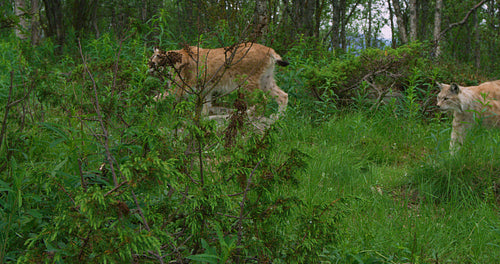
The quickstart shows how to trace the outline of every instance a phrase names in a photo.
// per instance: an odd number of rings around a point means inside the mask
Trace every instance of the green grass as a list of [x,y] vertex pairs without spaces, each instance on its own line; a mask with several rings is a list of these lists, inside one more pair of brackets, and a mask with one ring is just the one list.
[[495,146],[491,144],[500,138],[500,133],[486,130],[475,131],[468,138],[468,142],[456,156],[450,156],[447,150],[450,123],[448,121],[425,123],[417,121],[409,124],[407,120],[379,114],[374,115],[358,111],[335,114],[329,121],[314,126],[306,117],[295,116],[292,111],[284,121],[280,136],[279,153],[291,148],[297,148],[311,156],[308,168],[298,177],[301,182],[298,188],[289,190],[304,198],[310,206],[335,203],[336,208],[343,213],[338,231],[342,234],[338,245],[325,249],[323,260],[336,263],[493,263],[500,258],[500,225],[498,207],[498,188],[500,164]]

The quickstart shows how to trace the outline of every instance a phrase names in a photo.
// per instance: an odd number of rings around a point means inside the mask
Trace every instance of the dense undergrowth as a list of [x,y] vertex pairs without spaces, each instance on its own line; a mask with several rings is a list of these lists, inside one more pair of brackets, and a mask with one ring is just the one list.
[[[446,63],[439,63],[427,58],[425,45],[419,44],[384,51],[370,50],[344,55],[322,54],[304,42],[285,55],[292,65],[277,72],[278,83],[290,96],[290,104],[285,116],[263,132],[248,122],[219,125],[216,121],[195,118],[193,100],[177,101],[171,98],[156,103],[152,97],[166,89],[166,83],[148,75],[146,63],[150,50],[137,35],[122,41],[106,35],[96,40],[83,40],[60,56],[53,55],[50,42],[34,48],[12,38],[1,43],[0,97],[2,122],[0,156],[0,258],[3,262],[112,263],[132,262],[137,263],[319,263],[490,263],[499,258],[500,224],[498,217],[499,191],[499,132],[479,129],[470,135],[467,143],[457,155],[449,156],[448,149],[450,118],[435,111],[433,102],[436,91],[434,81],[474,83],[483,79],[465,67],[453,73]],[[239,128],[228,134],[228,127]]]

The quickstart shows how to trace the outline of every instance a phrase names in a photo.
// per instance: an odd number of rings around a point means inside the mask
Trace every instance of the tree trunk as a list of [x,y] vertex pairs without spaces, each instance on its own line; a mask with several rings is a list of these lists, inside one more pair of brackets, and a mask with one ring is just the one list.
[[372,14],[372,0],[368,0],[368,4],[367,13],[368,11],[367,17],[367,21],[368,25],[367,30],[365,33],[365,48],[371,47],[372,45],[372,25],[373,21]]
[[28,21],[27,21],[25,12],[26,10],[26,5],[25,0],[15,0],[14,5],[14,11],[15,15],[19,18],[19,22],[15,29],[15,33],[18,38],[24,40],[28,38],[27,34],[26,33],[28,29]]
[[62,6],[61,0],[43,0],[45,6],[47,21],[48,21],[47,34],[48,37],[55,37],[55,41],[57,45],[56,48],[56,53],[62,54],[62,46],[64,45],[65,37],[64,27],[63,23]]
[[396,48],[396,41],[394,31],[395,33],[394,20],[394,13],[392,7],[391,0],[388,0],[387,3],[388,3],[389,15],[390,19],[391,37],[391,46],[392,48]]
[[39,44],[41,36],[40,14],[40,1],[38,0],[31,0],[31,12],[32,16],[31,21],[31,44],[35,46]]
[[316,0],[293,0],[293,19],[297,26],[296,28],[298,33],[308,37],[313,36],[315,31],[314,26],[315,25],[314,21],[314,17],[316,5]]
[[[340,13],[341,22],[340,37],[340,41],[342,48],[344,52],[347,51],[347,47],[346,30],[346,26],[348,18],[346,16],[347,7],[346,0],[340,0],[339,5],[340,5],[341,15]],[[353,7],[356,8],[356,7],[357,6]]]
[[411,0],[409,1],[410,19],[410,41],[416,41],[417,39],[417,0]]
[[443,0],[436,0],[435,16],[434,21],[434,40],[435,50],[434,54],[437,59],[440,55],[441,53],[440,38],[439,40],[441,29],[441,19],[443,4]]
[[315,18],[314,33],[313,33],[315,37],[319,37],[320,35],[320,30],[322,15],[326,0],[316,0],[315,9],[315,14],[314,16]]
[[481,51],[480,32],[478,14],[478,10],[475,10],[474,13],[474,41],[474,56],[475,66],[478,70],[480,68],[481,64]]
[[[88,31],[93,27],[96,28],[96,20],[97,16],[96,16],[98,4],[98,0],[75,0],[73,4],[73,28],[76,30],[77,34]],[[95,33],[98,35],[98,32]]]
[[394,12],[396,16],[398,27],[398,29],[402,45],[403,44],[407,44],[408,42],[408,38],[406,28],[406,24],[405,24],[403,15],[401,9],[400,5],[399,0],[392,0],[393,4]]
[[[488,41],[485,40],[488,50],[488,54],[490,54],[492,58],[499,58],[500,54],[498,49],[500,42],[500,28],[497,23],[500,22],[500,12],[497,12],[497,10],[500,10],[500,1],[497,8],[495,5],[495,0],[491,0],[491,3],[489,3],[487,8],[489,15],[489,24],[488,31],[491,31]],[[490,59],[487,67],[493,68],[498,64],[494,59]]]
[[142,0],[141,13],[141,21],[144,23],[146,23],[148,19],[148,1],[146,0]]
[[256,0],[256,2],[254,14],[253,23],[251,28],[252,32],[250,36],[250,41],[257,42],[261,40],[262,36],[266,36],[268,32],[269,17],[268,6],[267,7],[268,1],[264,0]]
[[332,46],[335,50],[340,48],[339,35],[340,31],[341,15],[341,10],[340,1],[338,0],[333,0],[332,3],[332,17],[331,40]]

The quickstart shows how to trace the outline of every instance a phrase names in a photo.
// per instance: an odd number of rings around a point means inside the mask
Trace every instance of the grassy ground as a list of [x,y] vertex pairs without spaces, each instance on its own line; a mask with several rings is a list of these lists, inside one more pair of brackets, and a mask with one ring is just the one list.
[[493,263],[500,258],[500,224],[498,208],[498,171],[500,167],[496,142],[500,135],[494,131],[479,130],[469,137],[469,142],[458,155],[451,157],[447,151],[450,122],[414,122],[384,114],[376,115],[360,112],[339,113],[326,122],[313,125],[309,119],[292,113],[284,120],[280,136],[282,140],[276,155],[292,148],[299,149],[311,156],[309,166],[299,177],[301,183],[297,189],[289,190],[304,198],[311,207],[321,204],[330,204],[342,214],[339,230],[341,237],[339,245],[325,250],[323,260],[335,263],[377,263],[381,262],[398,263],[404,262],[419,263]]

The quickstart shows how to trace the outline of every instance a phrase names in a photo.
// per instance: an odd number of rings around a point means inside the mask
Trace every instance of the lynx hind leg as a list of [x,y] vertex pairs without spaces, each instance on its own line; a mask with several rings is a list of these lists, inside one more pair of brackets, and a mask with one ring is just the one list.
[[278,110],[280,114],[283,114],[286,110],[288,102],[288,94],[282,90],[276,85],[275,85],[271,91],[271,95],[274,97],[277,102],[279,106],[279,110]]
[[283,115],[286,110],[288,102],[288,94],[279,88],[273,81],[273,85],[271,89],[270,90],[270,94],[276,101],[278,105],[278,113],[271,116],[271,119],[276,120],[281,116]]
[[286,109],[288,102],[288,94],[279,88],[276,83],[274,79],[274,65],[272,65],[261,75],[260,80],[260,88],[264,91],[269,91],[270,95],[275,99],[279,106],[279,115],[282,115],[283,113]]

